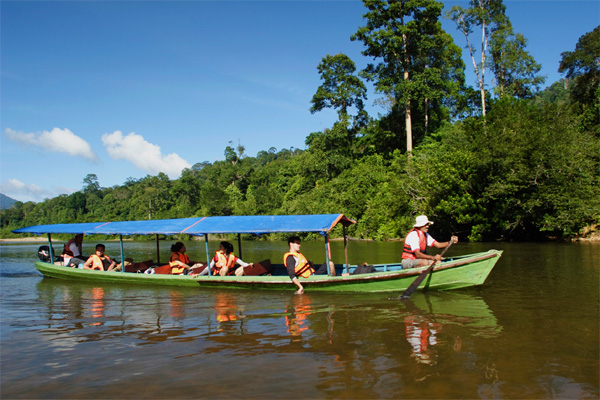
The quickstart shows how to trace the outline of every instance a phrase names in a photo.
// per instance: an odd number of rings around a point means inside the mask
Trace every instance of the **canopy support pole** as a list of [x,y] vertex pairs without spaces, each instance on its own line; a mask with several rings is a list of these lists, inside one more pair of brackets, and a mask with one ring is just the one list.
[[157,260],[156,264],[158,265],[162,264],[160,262],[160,258],[159,241],[159,237],[157,233],[156,235],[156,240],[157,256]]
[[344,224],[343,228],[344,246],[345,258],[346,268],[346,272],[348,275],[349,271],[348,252],[347,245],[347,236],[346,227]]
[[208,276],[210,276],[211,275],[210,264],[209,245],[208,244],[208,234],[205,234],[205,244],[207,260],[206,268],[208,269]]
[[54,264],[54,253],[52,244],[51,235],[52,234],[48,233],[49,248],[50,258],[50,263],[53,264]]
[[120,244],[121,262],[121,272],[125,272],[124,255],[123,242],[122,233],[120,236]]
[[329,238],[329,234],[327,233],[325,237],[326,256],[326,260],[328,273],[329,276],[333,276],[330,264],[330,249]]
[[237,235],[238,241],[238,245],[239,257],[237,258],[243,259],[242,255],[241,238],[241,234],[239,233]]

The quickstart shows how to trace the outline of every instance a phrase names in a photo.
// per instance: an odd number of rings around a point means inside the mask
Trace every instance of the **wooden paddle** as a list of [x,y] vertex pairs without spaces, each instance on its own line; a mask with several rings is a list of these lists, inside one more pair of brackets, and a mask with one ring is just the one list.
[[[413,292],[417,290],[417,289],[421,283],[433,269],[436,263],[435,259],[426,270],[422,272],[404,292],[398,299],[407,299],[411,296]],[[453,243],[452,238],[451,238],[448,245],[447,245],[439,256],[443,256],[448,249],[450,248]]]

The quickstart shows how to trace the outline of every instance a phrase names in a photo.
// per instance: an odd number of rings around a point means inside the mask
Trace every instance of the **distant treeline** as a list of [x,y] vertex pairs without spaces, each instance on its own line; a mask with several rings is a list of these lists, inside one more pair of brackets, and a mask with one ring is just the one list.
[[[200,216],[342,213],[359,222],[348,230],[351,237],[381,240],[403,237],[413,225],[415,215],[425,214],[435,222],[436,236],[457,232],[461,238],[477,241],[502,240],[532,240],[575,237],[598,226],[600,219],[600,68],[596,61],[600,56],[600,27],[581,37],[574,50],[563,53],[560,69],[567,77],[539,93],[536,65],[524,51],[508,54],[515,44],[507,43],[504,53],[500,37],[491,46],[494,57],[486,65],[495,77],[496,87],[480,92],[464,85],[464,65],[454,52],[461,53],[437,24],[410,24],[422,18],[434,18],[435,12],[418,14],[413,10],[405,31],[393,25],[398,16],[386,18],[387,9],[402,2],[366,1],[368,21],[375,22],[359,29],[352,39],[365,42],[365,55],[379,61],[356,74],[354,62],[342,54],[324,57],[318,68],[323,82],[312,99],[311,113],[330,107],[337,111],[340,119],[329,129],[307,135],[307,150],[268,149],[252,157],[245,155],[243,145],[225,148],[225,161],[199,163],[183,171],[180,178],[172,181],[164,174],[129,180],[121,185],[103,189],[94,174],[85,176],[83,190],[36,203],[16,203],[9,209],[0,211],[1,234],[6,238],[12,229],[30,225],[117,220],[161,219]],[[377,118],[367,115],[362,105],[366,99],[364,81],[372,81],[389,113]],[[393,31],[405,41],[399,54],[393,43],[378,42],[376,29]],[[503,28],[503,39],[510,41],[509,20],[500,20],[490,36]],[[441,68],[441,59],[455,66],[451,71]],[[422,0],[423,7],[440,4],[434,1]]]

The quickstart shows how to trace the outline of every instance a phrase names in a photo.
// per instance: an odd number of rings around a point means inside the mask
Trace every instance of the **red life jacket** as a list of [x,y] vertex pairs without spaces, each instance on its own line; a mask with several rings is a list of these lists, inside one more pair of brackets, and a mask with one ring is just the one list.
[[295,267],[295,275],[300,277],[307,278],[315,272],[315,271],[311,266],[306,258],[301,253],[293,252],[285,253],[283,257],[284,265],[286,265],[286,261],[289,255],[296,257],[298,261]]
[[427,239],[425,234],[418,229],[413,229],[407,235],[405,239],[404,250],[403,249],[402,259],[416,259],[415,250],[412,250],[410,245],[406,243],[408,236],[411,232],[416,231],[418,235],[419,239],[419,250],[423,253],[425,253],[427,245]]

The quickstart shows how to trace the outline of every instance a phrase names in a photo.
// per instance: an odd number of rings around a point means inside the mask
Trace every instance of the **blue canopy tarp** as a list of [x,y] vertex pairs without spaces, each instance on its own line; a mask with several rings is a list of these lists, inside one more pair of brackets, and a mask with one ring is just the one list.
[[16,233],[31,233],[35,234],[52,233],[83,233],[87,235],[96,234],[144,235],[157,234],[186,234],[200,236],[208,234],[242,233],[259,234],[282,232],[317,232],[325,235],[339,223],[347,226],[356,223],[342,214],[319,214],[317,215],[283,215],[261,216],[227,216],[205,217],[160,220],[128,221],[43,225],[22,228],[12,231]]
[[321,214],[319,215],[283,215],[261,216],[227,216],[207,217],[188,229],[185,233],[193,235],[234,233],[261,234],[281,232],[318,232],[325,235],[339,223],[341,223],[347,226],[356,222],[347,218],[342,214]]
[[114,234],[127,235],[139,235],[162,234],[168,235],[184,233],[189,228],[204,218],[183,218],[181,219],[153,220],[131,221],[119,221],[111,222],[105,225],[99,226],[84,233],[89,234],[101,234],[110,235]]

